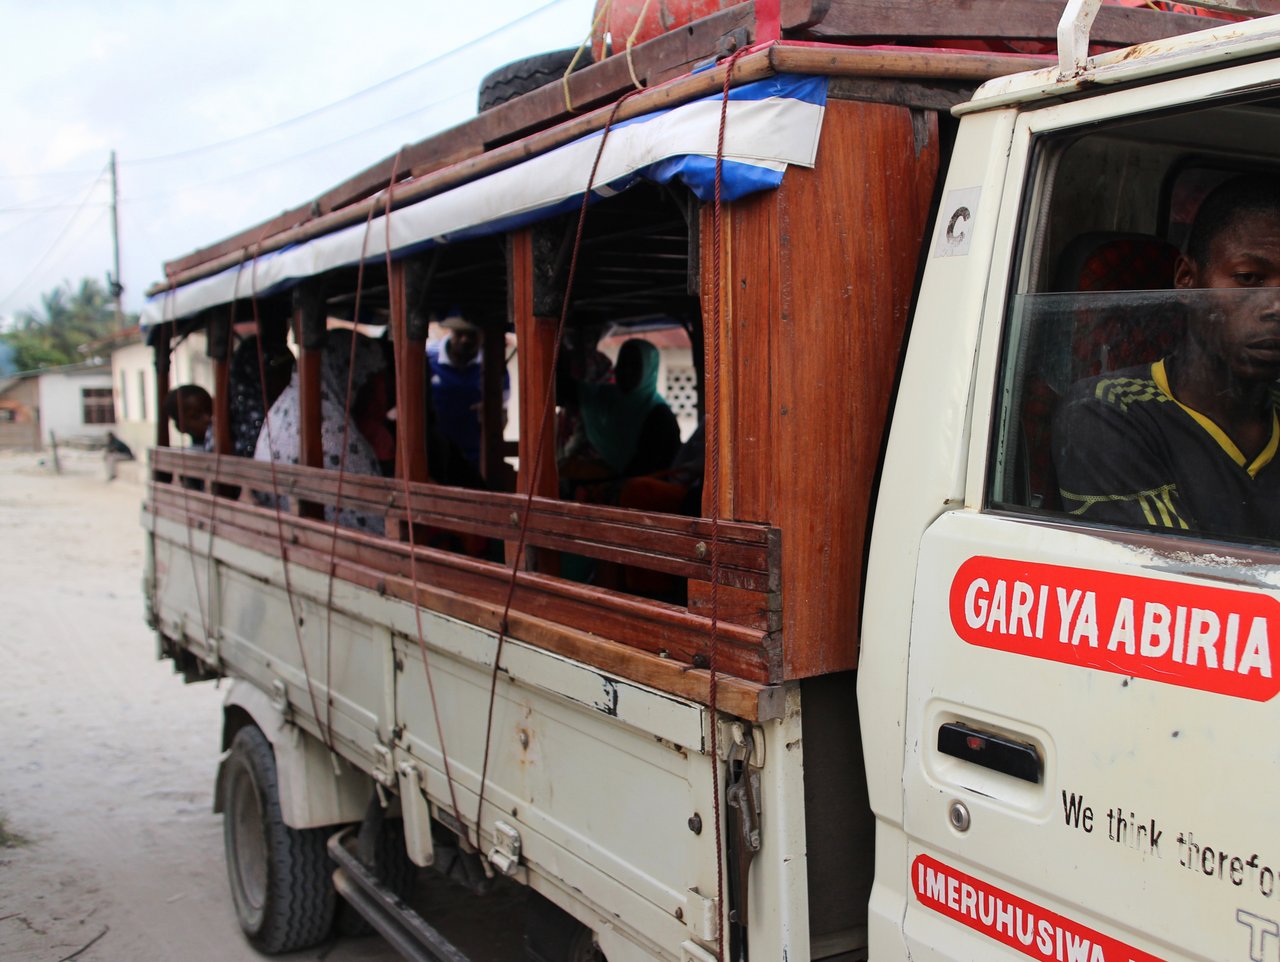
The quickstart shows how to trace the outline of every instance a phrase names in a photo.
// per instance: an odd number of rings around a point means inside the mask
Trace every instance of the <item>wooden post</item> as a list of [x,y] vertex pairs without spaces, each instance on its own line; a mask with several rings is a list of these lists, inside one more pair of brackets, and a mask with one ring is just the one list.
[[162,324],[157,326],[152,335],[153,353],[156,376],[156,401],[155,408],[157,420],[155,441],[156,447],[168,447],[170,443],[168,418],[164,415],[164,408],[169,390],[171,337],[172,329],[170,325]]
[[[531,230],[512,232],[509,241],[509,303],[519,351],[519,470],[517,480],[517,491],[553,498],[558,497],[558,475],[555,455],[554,410],[554,373],[552,369],[558,323],[556,319],[536,316],[533,307],[533,247]],[[544,434],[540,469],[535,467],[535,459],[540,433]],[[544,554],[539,570],[548,570],[555,563]],[[526,556],[525,567],[534,567]]]
[[[300,390],[299,461],[301,465],[318,468],[323,466],[321,387],[321,369],[326,332],[325,302],[320,288],[313,284],[304,284],[294,289],[293,301],[295,336],[301,348],[298,368]],[[323,518],[323,507],[316,502],[300,501],[297,508],[302,517]]]
[[230,420],[230,400],[229,367],[231,332],[231,313],[229,307],[218,307],[207,312],[207,355],[213,360],[214,386],[213,411],[214,451],[220,454],[233,454],[234,448]]
[[426,265],[421,262],[396,261],[392,264],[389,280],[392,337],[396,375],[396,476],[414,482],[428,481],[428,466],[426,442],[426,356],[425,352],[426,324],[420,317],[410,317],[410,311],[422,300],[419,296],[428,279]]
[[480,470],[491,489],[502,491],[506,465],[503,460],[503,434],[505,421],[504,376],[506,363],[504,330],[487,318],[482,325],[483,349]]

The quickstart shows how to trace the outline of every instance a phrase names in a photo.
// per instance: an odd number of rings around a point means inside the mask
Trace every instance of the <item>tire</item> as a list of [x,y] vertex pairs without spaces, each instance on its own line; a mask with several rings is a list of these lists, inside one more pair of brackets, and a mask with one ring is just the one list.
[[327,830],[319,829],[293,830],[283,822],[279,803],[276,765],[272,746],[258,727],[249,725],[236,732],[226,764],[223,787],[224,843],[232,898],[239,924],[251,944],[263,954],[276,954],[309,947],[326,939],[332,927],[336,896],[331,879],[333,867],[326,853]]
[[544,897],[531,893],[527,909],[522,962],[606,962],[605,957],[596,946],[591,930]]
[[[544,53],[512,62],[486,75],[480,83],[478,94],[478,112],[483,112],[508,101],[520,95],[559,80],[565,73],[577,52],[577,47]],[[577,69],[591,64],[590,51],[584,50]]]

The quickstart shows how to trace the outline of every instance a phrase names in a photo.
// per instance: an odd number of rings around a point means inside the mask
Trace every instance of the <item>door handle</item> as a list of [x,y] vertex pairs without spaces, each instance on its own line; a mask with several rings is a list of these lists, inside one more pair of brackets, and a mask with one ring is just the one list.
[[1040,783],[1043,770],[1043,761],[1037,748],[1031,743],[1020,742],[1003,735],[981,730],[959,723],[943,723],[938,730],[937,745],[938,752],[1032,783]]

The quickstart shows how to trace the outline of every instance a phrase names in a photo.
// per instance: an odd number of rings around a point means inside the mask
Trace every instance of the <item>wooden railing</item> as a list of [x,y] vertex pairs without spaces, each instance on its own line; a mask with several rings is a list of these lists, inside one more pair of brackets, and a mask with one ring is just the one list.
[[[340,507],[389,519],[385,538],[297,515],[299,502],[332,507],[338,500],[337,472],[280,464],[272,465],[241,458],[159,449],[153,452],[150,511],[276,556],[282,548],[290,561],[442,610],[459,598],[500,610],[511,584],[511,564],[408,541],[408,527],[490,540],[489,556],[501,557],[495,543],[503,543],[508,560],[514,552],[527,499],[523,495],[474,491],[431,484],[409,484],[393,478],[343,475]],[[517,572],[512,611],[567,629],[562,638],[542,630],[535,642],[583,657],[584,637],[593,636],[694,669],[707,668],[711,654],[712,522],[706,519],[536,498],[530,506],[525,545],[543,551],[579,555],[602,564],[655,573],[688,583],[691,606],[653,600],[528,569]],[[719,522],[715,540],[718,579],[716,660],[718,671],[752,682],[770,684],[781,680],[781,532],[764,524]],[[290,497],[290,514],[254,504],[253,491]]]

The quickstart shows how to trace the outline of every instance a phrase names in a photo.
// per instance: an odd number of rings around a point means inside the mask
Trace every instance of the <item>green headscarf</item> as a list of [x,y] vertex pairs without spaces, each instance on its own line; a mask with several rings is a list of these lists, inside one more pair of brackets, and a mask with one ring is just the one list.
[[651,342],[635,338],[622,343],[614,373],[621,371],[626,379],[637,369],[639,374],[630,390],[626,392],[616,384],[580,384],[581,412],[587,439],[609,466],[619,473],[623,472],[635,456],[640,435],[646,419],[654,407],[666,404],[657,390],[659,351]]

